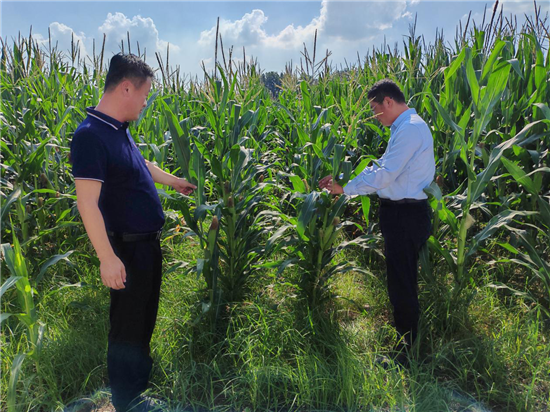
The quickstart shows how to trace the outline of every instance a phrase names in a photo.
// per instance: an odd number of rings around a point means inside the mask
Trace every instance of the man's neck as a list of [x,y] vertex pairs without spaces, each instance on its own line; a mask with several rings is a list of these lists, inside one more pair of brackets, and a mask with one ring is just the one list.
[[395,116],[392,122],[392,126],[395,121],[396,121],[398,117],[406,111],[410,109],[409,108],[406,104],[403,104],[396,107]]
[[98,104],[95,108],[95,110],[100,112],[108,116],[121,122],[122,123],[126,122],[125,115],[121,113],[120,108],[122,105],[118,103],[113,99],[106,95],[104,95]]

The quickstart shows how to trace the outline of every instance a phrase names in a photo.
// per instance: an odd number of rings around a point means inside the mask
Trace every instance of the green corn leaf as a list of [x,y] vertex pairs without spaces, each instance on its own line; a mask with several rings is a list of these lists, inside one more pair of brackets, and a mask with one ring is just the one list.
[[537,195],[541,188],[536,186],[532,179],[529,178],[522,168],[515,163],[510,161],[506,157],[502,156],[501,160],[503,164],[508,171],[517,182],[522,185],[530,194]]
[[550,120],[550,109],[546,104],[542,103],[534,103],[534,105],[540,109],[544,115],[547,120]]
[[345,146],[340,144],[336,144],[335,146],[335,150],[333,158],[333,173],[332,173],[335,178],[337,177],[340,171],[340,164],[342,160],[344,152]]
[[465,48],[466,56],[465,55],[466,63],[465,61],[466,68],[466,75],[468,83],[472,96],[474,107],[479,111],[480,98],[479,100],[480,94],[480,89],[478,81],[473,67],[472,58],[472,52],[470,48]]
[[519,61],[516,59],[511,59],[506,61],[511,65],[514,70],[522,80],[524,79],[523,72],[522,74],[521,69]]
[[9,211],[9,206],[21,196],[22,191],[20,187],[16,187],[10,194],[7,198],[5,202],[3,202],[1,214],[1,218],[2,222],[5,218],[6,213]]
[[197,258],[196,270],[197,276],[197,280],[199,279],[203,272],[205,264],[205,259],[201,258],[199,258],[198,260]]
[[449,114],[441,105],[433,94],[428,95],[431,97],[436,106],[438,112],[441,116],[446,124],[452,129],[460,135],[464,137],[464,133],[463,129],[454,122]]
[[541,123],[541,121],[537,121],[529,124],[522,129],[515,137],[501,143],[492,150],[487,167],[482,172],[478,174],[477,178],[472,185],[471,202],[475,202],[484,191],[488,183],[494,175],[500,163],[501,158],[503,155],[504,151],[515,145],[539,139],[542,135],[535,135],[528,139],[525,138],[531,128],[537,124]]
[[306,113],[307,118],[309,119],[314,115],[309,88],[307,83],[305,80],[300,83],[300,87],[302,95],[302,99],[303,103]]
[[309,225],[312,219],[315,218],[316,207],[316,203],[319,197],[319,192],[313,192],[309,193],[304,201],[301,208],[300,213],[298,217],[297,227],[297,231],[301,238],[308,241],[308,237],[305,234],[305,230]]
[[446,68],[444,72],[445,80],[445,87],[446,89],[450,88],[450,80],[455,73],[460,67],[465,57],[466,49],[467,48],[463,48],[459,55],[456,58],[451,64],[451,65]]
[[72,262],[67,258],[75,251],[73,250],[70,251],[64,254],[60,254],[56,255],[53,256],[49,259],[42,265],[39,273],[35,279],[34,281],[36,285],[37,284],[41,281],[48,268],[62,260],[68,263],[68,264],[72,264]]
[[506,41],[502,40],[498,40],[493,46],[492,51],[489,57],[485,63],[483,69],[481,78],[481,82],[484,83],[488,75],[493,72],[493,67],[499,57],[502,50],[506,44]]
[[220,181],[224,181],[225,180],[224,169],[221,162],[220,161],[217,156],[212,156],[210,159],[210,165],[211,169],[214,174]]
[[1,324],[10,317],[13,315],[9,313],[5,313],[5,312],[0,314],[0,324]]
[[550,265],[540,254],[535,247],[535,240],[526,233],[528,232],[517,230],[515,232],[519,239],[522,245],[527,251],[531,260],[537,268],[537,274],[545,284],[547,289],[548,290],[545,291],[550,298]]
[[452,256],[449,251],[441,246],[439,242],[434,236],[430,236],[427,242],[428,245],[431,250],[444,258],[452,272],[456,274],[457,268],[456,258]]
[[[338,200],[332,206],[329,213],[327,221],[327,224],[332,224],[332,223],[336,217],[340,217],[343,213],[350,198],[350,197],[344,194],[339,196]],[[324,193],[323,196],[329,196],[328,194]]]
[[306,189],[304,184],[302,180],[299,176],[295,175],[290,175],[289,178],[293,186],[294,191],[301,193],[306,193]]
[[362,159],[353,172],[351,176],[351,180],[352,179],[359,175],[368,165],[371,161],[376,160],[374,156],[369,156],[369,157]]
[[178,162],[186,180],[191,181],[189,170],[191,162],[191,154],[190,141],[188,133],[187,120],[184,120],[181,126],[176,116],[164,100],[160,100],[163,106],[165,118],[167,119],[173,144],[177,155]]
[[550,203],[541,196],[538,196],[537,200],[538,206],[539,204],[541,220],[543,221],[547,228],[550,228]]
[[509,224],[514,219],[518,217],[534,215],[537,212],[517,211],[507,209],[492,218],[487,224],[482,231],[477,234],[472,240],[465,258],[471,257],[481,246],[483,242],[490,238],[497,230]]
[[25,361],[26,353],[21,353],[16,355],[12,363],[10,370],[10,376],[8,386],[7,400],[7,404],[8,412],[16,412],[20,409],[17,406],[16,400],[17,388],[16,388],[24,359]]
[[21,277],[12,275],[2,284],[0,291],[0,298],[2,297],[7,290],[14,286]]
[[68,106],[65,110],[61,118],[59,119],[55,128],[53,131],[53,135],[55,136],[59,136],[59,133],[61,129],[67,120],[69,116],[70,112],[75,108],[72,106]]
[[352,163],[349,161],[346,161],[342,162],[342,172],[343,176],[339,183],[342,185],[344,185],[348,183],[350,179],[352,172]]
[[196,180],[192,183],[196,184],[197,188],[195,191],[197,202],[197,206],[203,205],[205,201],[205,195],[204,191],[206,179],[206,171],[203,157],[196,145],[193,145],[192,160],[192,168],[196,175]]
[[365,227],[367,228],[369,224],[369,215],[370,211],[371,203],[370,197],[366,196],[361,196],[361,201],[363,214],[366,224],[365,222]]
[[321,121],[326,118],[327,113],[327,109],[325,107],[318,116],[314,124],[312,125],[311,130],[312,131],[317,130]]
[[497,244],[510,252],[517,255],[521,252],[509,243],[505,243],[497,242]]

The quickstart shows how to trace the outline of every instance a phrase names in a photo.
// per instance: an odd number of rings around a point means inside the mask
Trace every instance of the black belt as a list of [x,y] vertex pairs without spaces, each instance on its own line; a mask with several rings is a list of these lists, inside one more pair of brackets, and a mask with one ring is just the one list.
[[380,198],[381,205],[382,204],[390,205],[401,204],[415,204],[426,203],[428,199],[408,199],[408,198],[397,200],[393,200],[384,198]]
[[144,241],[160,239],[162,234],[162,229],[156,232],[142,233],[118,233],[110,231],[107,231],[107,235],[111,237],[116,239],[120,239],[124,242],[129,242]]

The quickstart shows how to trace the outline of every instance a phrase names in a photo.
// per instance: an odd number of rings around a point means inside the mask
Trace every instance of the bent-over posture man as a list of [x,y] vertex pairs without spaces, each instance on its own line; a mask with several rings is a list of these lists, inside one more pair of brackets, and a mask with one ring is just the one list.
[[427,125],[418,115],[415,110],[406,105],[404,95],[397,85],[390,80],[384,79],[372,86],[367,95],[370,101],[371,108],[383,126],[391,127],[391,135],[384,155],[378,160],[377,164],[367,168],[343,188],[330,176],[321,179],[319,185],[322,189],[327,188],[332,194],[365,195],[376,192],[380,199],[380,226],[385,244],[385,257],[387,268],[387,285],[397,331],[403,340],[397,360],[405,363],[403,350],[414,342],[417,335],[419,316],[419,306],[417,288],[418,264],[419,251],[429,237],[431,229],[431,211],[427,201],[427,196],[423,191],[434,179],[435,165],[432,135]]
[[189,195],[196,187],[185,180],[169,174],[144,159],[129,132],[128,121],[137,120],[146,103],[154,75],[152,69],[136,56],[119,54],[111,59],[103,96],[96,107],[87,109],[88,116],[77,128],[71,144],[71,157],[77,195],[77,205],[87,233],[100,261],[102,283],[110,288],[110,326],[107,363],[113,403],[117,411],[136,410],[151,410],[151,403],[140,395],[146,388],[152,366],[150,354],[150,342],[156,320],[160,292],[162,258],[160,244],[161,229],[164,223],[164,215],[154,182],[171,186],[179,192]]

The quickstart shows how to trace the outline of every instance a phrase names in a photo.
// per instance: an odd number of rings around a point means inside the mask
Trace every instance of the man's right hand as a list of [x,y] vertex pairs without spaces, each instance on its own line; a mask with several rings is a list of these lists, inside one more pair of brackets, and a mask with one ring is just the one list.
[[335,195],[339,194],[343,194],[343,187],[340,185],[334,180],[332,175],[329,175],[319,180],[319,187],[322,189],[327,189],[331,194]]
[[100,271],[103,284],[106,286],[116,290],[124,289],[126,280],[126,273],[124,265],[120,259],[115,255],[113,255],[100,261]]

